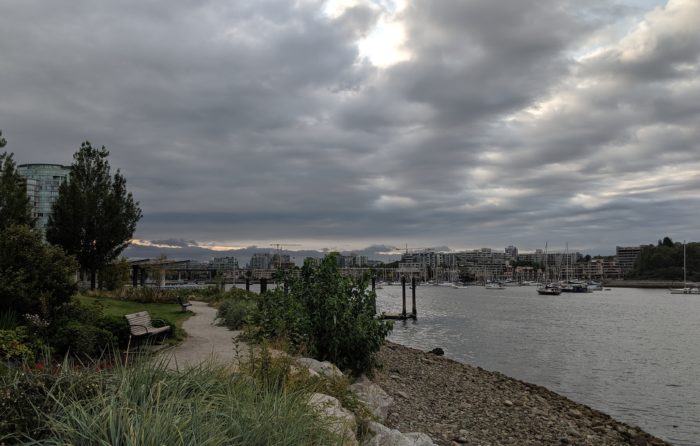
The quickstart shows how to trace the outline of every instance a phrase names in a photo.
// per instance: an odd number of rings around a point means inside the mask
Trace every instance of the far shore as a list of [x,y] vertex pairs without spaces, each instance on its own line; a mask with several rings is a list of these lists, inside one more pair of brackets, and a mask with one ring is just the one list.
[[697,287],[699,283],[693,282],[674,281],[652,280],[604,280],[604,287],[634,288],[654,288],[658,289],[681,288],[685,286],[692,287]]

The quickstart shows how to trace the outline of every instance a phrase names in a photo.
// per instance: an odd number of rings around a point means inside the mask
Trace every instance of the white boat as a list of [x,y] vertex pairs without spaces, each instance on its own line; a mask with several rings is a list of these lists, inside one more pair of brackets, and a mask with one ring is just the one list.
[[499,283],[495,282],[490,282],[492,283],[488,283],[485,285],[485,289],[498,289],[500,290],[505,289],[505,286]]
[[683,288],[669,289],[671,295],[672,294],[700,294],[700,289],[696,287],[694,288],[689,287],[685,287]]
[[698,287],[692,288],[688,286],[686,278],[686,245],[684,240],[683,244],[684,262],[683,266],[684,284],[684,288],[673,288],[669,289],[670,294],[700,294],[700,290]]
[[543,295],[560,295],[562,291],[560,287],[558,285],[554,284],[547,284],[547,285],[537,288],[537,290],[538,294]]

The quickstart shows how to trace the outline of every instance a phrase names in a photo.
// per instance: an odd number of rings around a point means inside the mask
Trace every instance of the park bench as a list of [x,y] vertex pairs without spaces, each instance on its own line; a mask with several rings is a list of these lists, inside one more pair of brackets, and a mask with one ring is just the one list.
[[[150,337],[166,333],[171,330],[170,326],[165,324],[164,320],[158,319],[151,319],[150,314],[146,311],[125,315],[129,325],[130,336],[139,337]],[[163,325],[157,327],[153,325],[153,322],[157,322]]]
[[183,312],[187,311],[187,308],[192,305],[190,302],[186,301],[183,297],[179,296],[177,298],[179,305],[180,305]]

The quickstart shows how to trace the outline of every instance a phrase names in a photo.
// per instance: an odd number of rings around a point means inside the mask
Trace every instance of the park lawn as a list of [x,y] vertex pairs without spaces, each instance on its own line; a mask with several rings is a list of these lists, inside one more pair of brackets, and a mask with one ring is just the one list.
[[142,303],[130,301],[114,299],[105,297],[91,297],[78,294],[75,297],[78,301],[85,304],[100,303],[106,316],[114,316],[123,317],[124,315],[147,310],[153,319],[163,319],[173,324],[177,327],[176,333],[178,338],[183,337],[182,323],[194,313],[187,311],[183,312],[179,304],[175,303]]

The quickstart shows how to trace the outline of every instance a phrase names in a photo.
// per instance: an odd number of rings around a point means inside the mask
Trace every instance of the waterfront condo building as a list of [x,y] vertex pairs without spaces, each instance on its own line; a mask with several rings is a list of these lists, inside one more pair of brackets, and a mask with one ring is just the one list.
[[616,252],[617,262],[623,276],[630,272],[633,269],[634,263],[641,252],[642,246],[638,246],[628,247],[616,246]]
[[61,183],[68,178],[70,171],[70,166],[66,166],[58,164],[23,164],[17,166],[17,173],[26,180],[27,193],[32,205],[32,215],[36,220],[36,227],[44,235],[53,204],[58,196],[58,190]]

